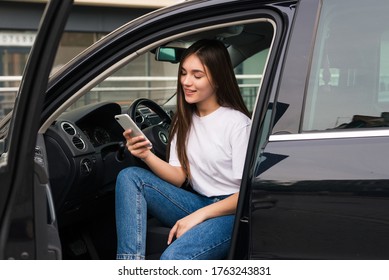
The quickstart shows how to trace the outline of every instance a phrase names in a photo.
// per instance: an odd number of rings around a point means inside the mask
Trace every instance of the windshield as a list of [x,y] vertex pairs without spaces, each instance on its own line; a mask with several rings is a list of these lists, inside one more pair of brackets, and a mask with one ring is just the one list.
[[[116,102],[123,108],[127,108],[136,99],[141,97],[150,99],[162,106],[168,102],[169,107],[175,104],[174,99],[176,91],[178,67],[179,63],[173,63],[165,61],[158,61],[152,51],[141,55],[124,66],[82,96],[68,108],[66,112],[85,106],[102,102]],[[268,54],[268,50],[265,50],[235,66],[235,71],[242,95],[249,110],[252,111],[255,103],[257,93],[261,78],[258,74],[258,62],[260,62],[260,69],[264,67],[265,60]]]
[[156,61],[153,53],[148,52],[131,61],[132,62],[121,68],[102,82],[98,84],[71,106],[67,111],[87,105],[106,101],[115,102],[123,106],[128,106],[136,99],[140,97],[151,99],[160,105],[164,104],[175,94],[176,86],[178,64],[174,64],[166,62]]

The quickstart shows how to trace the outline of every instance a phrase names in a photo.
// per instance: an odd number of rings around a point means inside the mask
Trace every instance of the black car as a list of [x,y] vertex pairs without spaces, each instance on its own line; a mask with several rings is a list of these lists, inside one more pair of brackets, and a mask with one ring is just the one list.
[[[116,238],[114,216],[114,190],[117,173],[127,166],[144,164],[127,152],[123,144],[122,130],[113,117],[119,113],[129,113],[153,143],[155,153],[163,158],[171,118],[175,110],[175,91],[178,61],[183,50],[195,41],[204,38],[219,39],[228,47],[243,97],[252,115],[252,129],[247,153],[229,259],[389,259],[389,20],[389,2],[385,0],[225,0],[189,1],[153,12],[128,23],[103,38],[49,77],[59,40],[72,5],[71,1],[57,0],[49,3],[26,68],[13,112],[0,120],[0,220],[0,259],[114,259],[116,251]],[[148,259],[158,258],[166,243],[166,234],[169,230],[150,217],[147,247]]]

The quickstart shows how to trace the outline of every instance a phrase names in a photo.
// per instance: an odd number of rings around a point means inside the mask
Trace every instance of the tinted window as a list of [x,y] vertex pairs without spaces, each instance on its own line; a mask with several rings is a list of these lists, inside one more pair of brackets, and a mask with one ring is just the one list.
[[389,75],[389,25],[388,18],[389,2],[385,0],[365,1],[341,2],[337,0],[330,0],[323,3],[313,56],[305,107],[303,123],[302,127],[304,131],[353,128],[358,128],[362,129],[389,126]]

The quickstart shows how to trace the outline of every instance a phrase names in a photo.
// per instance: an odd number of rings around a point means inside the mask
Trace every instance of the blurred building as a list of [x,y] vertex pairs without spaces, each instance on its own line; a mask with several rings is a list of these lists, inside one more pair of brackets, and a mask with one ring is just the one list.
[[[67,24],[61,41],[59,54],[56,59],[54,67],[58,67],[66,63],[76,55],[105,35],[123,24],[151,11],[183,1],[181,0],[110,0],[106,1],[98,0],[75,0],[75,4]],[[13,103],[28,55],[35,38],[37,29],[47,1],[39,0],[31,0],[27,1],[15,0],[0,1],[0,100],[3,104],[0,115],[4,115],[7,111],[13,107]],[[9,106],[6,104],[9,99]]]

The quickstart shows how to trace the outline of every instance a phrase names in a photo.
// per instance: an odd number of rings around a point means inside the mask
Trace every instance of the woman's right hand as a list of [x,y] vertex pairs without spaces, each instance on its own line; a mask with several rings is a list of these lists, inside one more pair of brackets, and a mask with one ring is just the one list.
[[151,152],[152,146],[152,144],[142,136],[130,137],[131,129],[127,129],[123,134],[126,140],[126,146],[128,150],[132,155],[141,159],[144,160],[148,157]]

